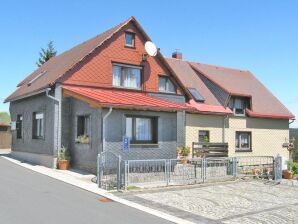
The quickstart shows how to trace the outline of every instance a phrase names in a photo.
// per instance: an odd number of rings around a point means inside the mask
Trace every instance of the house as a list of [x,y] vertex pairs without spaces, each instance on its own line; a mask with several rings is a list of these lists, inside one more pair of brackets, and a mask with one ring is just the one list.
[[222,142],[229,144],[228,156],[275,156],[278,154],[288,159],[288,150],[282,146],[284,142],[289,141],[289,120],[294,119],[294,115],[250,72],[246,71],[218,66],[186,61],[182,60],[182,53],[175,53],[172,58],[167,59],[168,62],[188,90],[193,94],[193,98],[188,105],[195,107],[201,113],[186,113],[186,132],[185,130],[186,145],[191,147],[193,142],[202,141],[205,137],[211,142]]
[[[147,56],[144,48],[145,42],[151,40],[134,17],[132,17],[113,28],[51,59],[19,83],[16,90],[6,100],[10,105],[11,119],[17,123],[17,129],[13,132],[12,151],[13,155],[19,158],[51,167],[55,166],[59,148],[63,145],[70,149],[73,167],[88,171],[95,172],[98,152],[111,151],[125,159],[163,159],[176,158],[176,147],[187,145],[207,138],[212,142],[229,142],[229,155],[237,155],[238,153],[234,146],[239,146],[242,155],[275,155],[283,152],[281,146],[288,134],[289,122],[294,116],[261,84],[248,72],[195,63],[182,60],[182,55],[177,51],[171,59],[164,58],[159,51],[155,57]],[[130,137],[130,148],[128,152],[122,149],[123,136]]]
[[0,149],[10,149],[11,147],[11,138],[12,138],[10,129],[10,125],[6,123],[2,122],[0,122]]
[[[148,159],[171,158],[176,157],[176,146],[184,144],[184,129],[186,102],[189,97],[184,87],[161,54],[144,59],[144,43],[150,39],[135,18],[132,17],[113,28],[51,59],[18,84],[18,89],[7,98],[5,102],[10,102],[10,109],[12,120],[17,122],[17,131],[13,131],[12,153],[15,157],[52,167],[56,162],[58,150],[62,145],[70,149],[72,166],[87,171],[95,172],[98,153],[109,150],[121,155],[125,159]],[[130,137],[130,151],[124,153],[122,149],[123,136]],[[158,83],[164,82],[163,87]]]

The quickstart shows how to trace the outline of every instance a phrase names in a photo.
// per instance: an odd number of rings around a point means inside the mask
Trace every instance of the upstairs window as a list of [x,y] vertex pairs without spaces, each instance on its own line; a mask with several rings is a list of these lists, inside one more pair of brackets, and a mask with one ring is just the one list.
[[23,121],[23,116],[21,115],[17,115],[16,128],[17,135],[17,139],[21,139],[22,137]]
[[40,139],[44,138],[44,114],[39,112],[35,112],[37,113],[33,113],[33,138],[36,139]]
[[234,112],[234,115],[239,116],[244,116],[245,114],[245,109],[249,107],[248,99],[239,97],[232,97],[230,100],[229,104],[229,108]]
[[130,138],[130,142],[136,144],[157,143],[158,130],[157,125],[157,118],[153,117],[126,117],[126,136]]
[[130,32],[126,32],[125,35],[125,46],[128,47],[135,47],[135,34]]
[[128,88],[135,89],[141,89],[141,67],[135,66],[124,65],[118,64],[114,64],[113,67],[113,86],[116,87]]
[[175,93],[176,91],[175,87],[173,83],[169,78],[170,77],[165,77],[161,76],[160,78],[159,76],[159,90],[160,92]]
[[236,136],[235,143],[236,151],[251,151],[251,132],[236,132]]

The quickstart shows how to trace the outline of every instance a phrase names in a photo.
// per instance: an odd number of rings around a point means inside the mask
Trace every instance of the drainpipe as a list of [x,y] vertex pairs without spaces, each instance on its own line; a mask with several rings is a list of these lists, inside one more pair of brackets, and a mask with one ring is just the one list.
[[[57,98],[50,95],[49,93],[51,90],[51,88],[47,88],[46,91],[46,96],[51,99],[57,102],[58,104],[58,116],[57,123],[58,121],[57,128],[57,143],[56,147],[57,151],[56,158],[54,158],[53,164],[53,168],[55,169],[57,165],[57,159],[59,156],[59,149],[61,146],[61,138],[59,141],[59,135],[61,135],[61,104],[61,99],[57,99]],[[55,156],[55,151],[54,154],[53,152],[54,156]]]
[[112,112],[113,108],[111,107],[110,106],[108,113],[104,115],[106,116],[103,117],[103,124],[102,128],[103,126],[102,131],[103,140],[102,143],[103,141],[102,145],[103,144],[102,148],[102,152],[106,151],[105,150],[106,144],[106,138],[105,134],[106,124],[105,125],[106,120],[108,117]]
[[228,116],[227,114],[225,118],[224,116],[223,123],[223,127],[222,140],[224,144],[225,142],[225,136],[226,122],[228,118]]

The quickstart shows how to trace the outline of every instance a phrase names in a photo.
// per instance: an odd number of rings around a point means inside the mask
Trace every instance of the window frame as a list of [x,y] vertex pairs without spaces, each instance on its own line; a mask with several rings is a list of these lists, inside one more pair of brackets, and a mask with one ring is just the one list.
[[[250,131],[236,131],[235,134],[235,151],[238,152],[252,152],[252,132]],[[240,140],[241,142],[241,134],[248,134],[248,141],[249,147],[247,148],[242,148],[241,145]],[[237,137],[240,136],[239,140],[238,138],[239,143],[239,147],[236,146],[237,142]]]
[[[164,93],[175,94],[177,93],[177,89],[174,83],[169,76],[163,75],[159,75],[158,90],[160,93]],[[161,79],[165,79],[165,90],[161,90],[160,87],[160,85]],[[171,82],[174,88],[174,91],[173,92],[168,90],[167,87],[167,83],[170,82]]]
[[[112,62],[112,87],[115,88],[123,89],[136,90],[142,90],[143,88],[143,73],[144,67],[139,65],[127,64],[115,62]],[[122,71],[123,68],[127,68],[136,69],[140,70],[140,83],[139,87],[133,88],[135,87],[128,87],[124,86],[124,80],[125,78]],[[117,66],[121,68],[120,83],[120,85],[114,85],[114,76],[113,69],[114,71],[114,66]]]
[[[229,107],[233,112],[234,116],[246,116],[246,108],[248,108],[248,104],[249,105],[247,101],[249,100],[245,99],[247,98],[234,96],[230,98]],[[240,99],[243,104],[243,113],[237,113],[236,110],[238,109],[240,109],[235,107],[235,101]]]
[[[126,31],[124,36],[125,42],[125,47],[131,48],[135,48],[135,38],[136,34],[134,32]],[[126,37],[127,35],[131,35],[132,37],[132,46],[131,44],[127,44]]]
[[[91,136],[91,115],[89,114],[80,114],[76,116],[76,138],[80,136],[84,135],[90,138]],[[79,119],[82,118],[84,119],[84,134],[79,135]],[[87,129],[87,126],[89,126],[89,130],[85,130]],[[86,122],[86,119],[88,119],[88,122]],[[87,124],[88,123],[90,124]]]
[[23,137],[23,116],[22,114],[18,114],[17,116],[16,123],[16,130],[17,128],[16,133],[16,138],[18,139],[22,139]]
[[[127,137],[126,128],[127,122],[127,118],[132,118],[132,128],[131,126],[132,132],[132,138],[130,138],[130,144],[158,144],[158,117],[154,116],[149,116],[131,115],[125,115],[125,134]],[[137,118],[141,118],[150,119],[151,121],[151,132],[152,140],[136,140],[136,120]]]
[[[32,123],[32,139],[37,139],[44,140],[45,138],[45,113],[43,111],[39,111],[37,112],[33,112]],[[36,135],[39,134],[35,132],[37,132],[37,120],[42,120],[40,124],[42,125],[41,134],[42,135]],[[36,115],[38,114],[42,114],[43,116],[43,118],[41,119],[36,119]]]
[[201,142],[199,141],[200,139],[200,132],[206,132],[208,137],[208,142],[210,142],[210,130],[199,130],[198,132],[198,142],[201,143],[205,143],[203,141]]

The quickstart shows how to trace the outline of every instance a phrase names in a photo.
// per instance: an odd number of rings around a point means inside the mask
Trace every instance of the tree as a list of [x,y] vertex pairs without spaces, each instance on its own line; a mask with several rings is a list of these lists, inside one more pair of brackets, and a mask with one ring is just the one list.
[[47,49],[41,48],[41,51],[39,53],[40,57],[39,58],[37,63],[36,61],[37,66],[39,67],[51,58],[55,56],[56,56],[57,52],[57,50],[56,52],[53,44],[53,41],[50,41],[47,46]]

